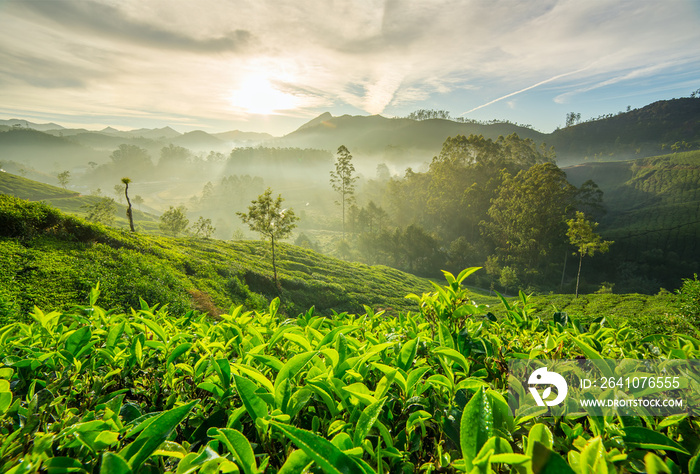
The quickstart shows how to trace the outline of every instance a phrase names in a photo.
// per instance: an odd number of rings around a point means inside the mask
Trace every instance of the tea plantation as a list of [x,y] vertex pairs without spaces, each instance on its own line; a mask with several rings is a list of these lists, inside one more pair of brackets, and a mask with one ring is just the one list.
[[[512,414],[506,400],[509,361],[516,359],[696,359],[700,353],[700,340],[694,338],[699,293],[697,280],[686,282],[685,292],[672,311],[687,331],[673,334],[658,320],[658,334],[643,335],[621,317],[581,321],[558,314],[556,319],[524,295],[489,308],[463,284],[476,267],[455,275],[445,273],[446,282],[429,284],[389,269],[350,265],[285,245],[281,297],[265,298],[276,291],[265,278],[266,261],[263,244],[166,239],[126,234],[69,218],[49,208],[0,196],[0,216],[4,323],[0,331],[0,471],[11,473],[216,473],[243,472],[410,473],[415,472],[526,473],[700,472],[700,426],[695,417],[699,400],[690,400],[684,413],[673,416],[596,416],[584,411],[561,417],[547,416],[546,408]],[[214,318],[191,306],[214,309],[236,296],[240,303]],[[690,373],[687,382],[694,393],[700,394],[700,376]],[[297,309],[315,297],[324,304]],[[35,299],[38,307],[27,308],[25,302]],[[313,278],[327,264],[324,277]],[[218,286],[224,277],[232,284]],[[91,279],[102,282],[90,289]]]

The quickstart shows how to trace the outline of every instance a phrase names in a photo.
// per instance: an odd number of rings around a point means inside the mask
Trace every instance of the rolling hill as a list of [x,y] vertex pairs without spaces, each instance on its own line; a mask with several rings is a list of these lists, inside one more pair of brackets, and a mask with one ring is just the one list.
[[276,296],[282,297],[284,313],[294,316],[314,306],[318,312],[344,311],[361,312],[364,304],[379,308],[407,309],[416,307],[404,297],[407,293],[429,291],[431,287],[428,281],[387,267],[362,265],[331,258],[303,248],[282,244],[278,247],[278,270],[282,290],[277,289],[273,283],[268,243],[257,241],[229,242],[190,238],[177,239],[132,233],[87,222],[64,214],[42,203],[30,202],[0,193],[0,307],[14,315],[25,314],[36,304],[45,310],[69,308],[71,304],[85,300],[90,288],[99,282],[104,305],[117,308],[139,307],[139,296],[151,303],[168,303],[171,311],[181,314],[193,308],[214,313],[227,310],[232,304],[244,304],[251,309],[262,309]]
[[463,123],[442,119],[418,120],[399,118],[386,118],[380,115],[368,116],[354,116],[346,115],[334,118],[330,113],[325,113],[303,125],[295,131],[281,138],[270,140],[267,144],[283,147],[318,148],[335,152],[340,145],[344,145],[353,153],[368,155],[384,154],[389,152],[400,157],[401,152],[413,153],[422,152],[425,160],[429,161],[433,155],[438,153],[446,138],[457,135],[483,134],[485,137],[494,139],[501,135],[515,133],[524,138],[531,138],[538,142],[543,141],[544,134],[533,130],[507,123],[486,125]]
[[547,142],[555,147],[558,161],[561,166],[596,159],[608,161],[613,160],[624,160],[657,155],[674,151],[671,147],[677,143],[681,151],[700,148],[700,98],[681,98],[655,102],[644,107],[589,121],[555,131],[546,138]]
[[[31,201],[41,201],[51,205],[60,210],[81,217],[86,217],[88,213],[87,207],[92,206],[103,198],[96,196],[82,196],[77,192],[53,186],[5,172],[0,172],[0,193]],[[158,217],[135,208],[133,212],[134,222],[138,229],[153,232],[157,232],[159,221]],[[126,206],[120,203],[116,203],[114,227],[128,230],[128,222],[126,217]]]
[[[681,278],[691,277],[697,271],[700,261],[700,150],[618,162],[588,163],[564,169],[570,182],[577,186],[589,179],[594,180],[604,192],[604,202],[608,212],[600,221],[599,231],[605,239],[616,241],[609,252],[612,262],[597,261],[598,269],[604,272],[603,266],[617,269],[609,277],[611,281],[627,281],[627,287],[619,288],[643,292],[645,287],[664,286],[671,288],[679,286]],[[652,275],[656,281],[640,281],[640,275]]]

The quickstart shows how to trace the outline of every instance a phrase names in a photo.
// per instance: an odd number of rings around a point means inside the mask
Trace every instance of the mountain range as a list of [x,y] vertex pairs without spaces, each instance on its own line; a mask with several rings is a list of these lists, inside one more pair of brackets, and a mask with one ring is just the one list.
[[327,111],[285,136],[275,137],[265,133],[234,131],[212,134],[199,130],[181,133],[168,126],[162,128],[122,131],[107,127],[99,131],[65,128],[54,123],[38,124],[18,119],[0,120],[0,131],[9,132],[0,134],[0,150],[7,159],[14,159],[12,150],[18,143],[27,141],[26,133],[23,139],[13,136],[29,129],[56,137],[63,147],[78,147],[80,156],[91,150],[112,151],[123,143],[138,145],[147,149],[156,157],[161,147],[171,143],[199,152],[213,151],[227,153],[234,147],[257,146],[309,148],[323,149],[334,152],[343,144],[354,154],[361,156],[382,156],[385,161],[407,161],[411,157],[428,161],[437,154],[446,138],[457,135],[479,134],[491,139],[515,133],[522,138],[529,138],[539,144],[554,146],[559,164],[568,165],[589,161],[611,161],[652,156],[668,152],[695,149],[700,146],[700,98],[681,98],[656,102],[641,108],[604,116],[558,129],[550,133],[543,133],[528,127],[507,122],[479,123],[439,119],[417,120],[405,118],[389,118],[378,115],[366,116],[333,116]]

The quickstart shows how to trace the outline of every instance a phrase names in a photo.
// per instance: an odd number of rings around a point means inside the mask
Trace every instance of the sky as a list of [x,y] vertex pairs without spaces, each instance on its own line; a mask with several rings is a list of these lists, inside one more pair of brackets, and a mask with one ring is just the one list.
[[564,125],[567,112],[577,112],[585,120],[666,99],[688,96],[700,88],[700,0],[462,0],[355,0],[229,0],[0,0],[0,117],[94,129],[110,126],[120,129],[172,127],[181,132],[199,129],[212,133],[231,130],[260,131],[282,136],[322,113],[400,117],[419,109],[448,110],[453,117],[480,120],[501,119],[527,125],[546,133]]

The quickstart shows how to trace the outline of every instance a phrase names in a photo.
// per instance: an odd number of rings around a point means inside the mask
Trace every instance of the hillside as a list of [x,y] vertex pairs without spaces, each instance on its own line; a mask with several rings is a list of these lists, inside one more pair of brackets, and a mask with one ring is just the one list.
[[46,310],[69,309],[70,305],[84,300],[90,288],[99,282],[102,293],[101,301],[107,306],[124,309],[139,306],[139,296],[151,303],[168,303],[171,311],[180,314],[192,308],[218,313],[237,303],[253,309],[263,309],[273,297],[280,296],[285,314],[295,316],[313,306],[321,313],[349,311],[362,312],[364,304],[379,308],[405,310],[416,307],[404,297],[407,293],[428,291],[431,287],[428,281],[390,268],[349,263],[294,246],[281,244],[278,249],[278,269],[282,290],[278,293],[273,282],[268,243],[256,241],[229,242],[189,238],[175,239],[130,233],[93,224],[66,215],[41,203],[33,203],[0,194],[0,308],[15,315],[26,314],[35,304]]
[[670,152],[673,145],[678,143],[681,149],[697,149],[700,145],[700,98],[680,98],[669,100],[659,101],[641,108],[589,121],[555,131],[546,137],[547,143],[555,147],[559,164],[566,165],[594,159],[611,160],[622,160],[657,155]]
[[[86,217],[88,213],[88,207],[94,205],[103,198],[96,196],[83,196],[77,192],[57,187],[4,172],[0,174],[0,194],[5,194],[31,201],[42,201],[53,206],[62,211],[81,217]],[[134,208],[133,217],[137,229],[154,232],[158,230],[158,217]],[[126,216],[126,206],[120,203],[115,203],[116,207],[114,227],[128,229],[128,223]]]
[[60,171],[78,166],[85,166],[88,162],[100,159],[100,154],[93,149],[74,142],[67,138],[55,136],[37,130],[21,128],[13,128],[4,132],[0,132],[0,156],[2,161],[14,161],[27,165],[42,168],[46,171],[50,169]]
[[402,152],[423,152],[424,159],[428,161],[438,152],[446,138],[457,135],[483,134],[487,138],[495,139],[500,135],[516,133],[523,138],[531,138],[538,142],[544,141],[544,135],[536,131],[511,124],[497,124],[485,125],[470,123],[462,123],[442,119],[418,120],[399,118],[386,118],[378,115],[370,116],[355,116],[345,115],[335,118],[330,113],[325,113],[303,125],[295,131],[281,138],[270,140],[268,144],[283,147],[318,148],[335,152],[340,145],[345,145],[352,153],[367,154],[378,154],[393,153],[399,159]]
[[682,98],[655,102],[642,108],[604,116],[561,129],[547,134],[509,123],[480,124],[476,123],[463,123],[441,119],[417,120],[402,118],[391,119],[380,116],[348,116],[334,117],[327,112],[315,118],[288,135],[268,142],[280,146],[291,146],[305,148],[318,148],[335,151],[341,143],[354,152],[362,154],[393,154],[399,156],[417,152],[424,152],[426,161],[438,152],[445,139],[450,136],[475,134],[494,139],[501,135],[506,136],[516,132],[521,138],[529,138],[538,143],[555,147],[558,163],[563,166],[596,159],[617,160],[651,156],[672,151],[671,147],[675,144],[683,149],[694,149],[700,146],[700,98]]
[[[607,214],[601,218],[599,230],[605,239],[616,241],[610,251],[610,262],[596,261],[597,269],[609,273],[609,281],[628,281],[629,286],[636,285],[635,291],[645,291],[645,287],[654,288],[654,281],[639,281],[639,274],[653,275],[657,286],[678,287],[682,278],[692,277],[700,262],[700,163],[700,151],[693,151],[627,161],[583,164],[565,169],[569,182],[578,186],[588,179],[594,180],[604,192],[604,198]],[[623,284],[621,290],[632,291]]]

